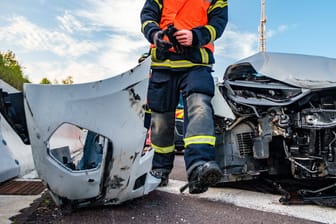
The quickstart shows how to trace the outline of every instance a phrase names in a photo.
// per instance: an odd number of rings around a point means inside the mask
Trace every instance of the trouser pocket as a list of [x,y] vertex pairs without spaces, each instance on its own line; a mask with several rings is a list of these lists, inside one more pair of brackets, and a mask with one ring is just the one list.
[[169,85],[169,77],[158,72],[153,72],[152,76],[149,81],[148,94],[148,104],[150,109],[157,112],[165,112],[169,111],[170,99],[171,95]]

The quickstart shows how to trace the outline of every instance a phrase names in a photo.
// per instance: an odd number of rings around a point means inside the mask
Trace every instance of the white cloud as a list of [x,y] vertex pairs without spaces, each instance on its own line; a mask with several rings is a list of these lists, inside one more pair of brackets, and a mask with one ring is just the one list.
[[143,52],[139,50],[143,48],[143,51],[148,51],[149,45],[145,39],[146,38],[140,39],[132,39],[132,37],[121,35],[115,35],[109,40],[105,42],[106,50],[100,54],[98,60],[99,64],[110,67],[113,72],[118,74],[119,73],[127,70],[135,66],[139,57],[140,57]]
[[65,58],[60,61],[55,61],[55,60],[47,62],[26,62],[22,65],[25,67],[24,72],[30,74],[41,74],[41,75],[32,77],[29,75],[29,77],[34,83],[38,83],[43,78],[47,76],[48,79],[52,81],[56,79],[60,81],[71,75],[74,79],[75,83],[83,83],[102,79],[114,76],[122,73],[132,68],[137,65],[137,61],[141,54],[147,51],[149,46],[145,38],[136,40],[129,36],[118,35],[114,35],[107,40],[100,44],[104,46],[105,49],[95,55],[93,61],[85,60],[68,60]]
[[223,57],[234,59],[240,59],[251,55],[257,52],[258,34],[254,33],[242,32],[239,30],[232,24],[228,24],[228,25],[221,39],[215,42],[216,50],[216,55],[219,55]]
[[10,42],[12,46],[22,49],[25,51],[48,51],[53,53],[59,56],[74,57],[78,57],[91,52],[97,50],[97,45],[89,41],[79,41],[75,39],[71,36],[66,33],[55,30],[48,30],[30,22],[30,21],[23,17],[17,16],[9,19],[8,26],[2,27],[0,31],[0,41]]
[[34,63],[30,63],[25,66],[24,72],[30,74],[37,74],[33,77],[29,77],[33,83],[39,83],[42,79],[46,77],[53,83],[55,79],[59,82],[69,76],[73,77],[75,83],[82,83],[106,78],[106,74],[109,74],[109,69],[101,66],[97,66],[96,64],[92,63],[87,63],[72,61],[66,62],[68,63],[63,63],[59,61],[53,61],[43,62],[39,61]]
[[[62,14],[49,19],[55,19],[58,23],[57,27],[44,28],[31,22],[27,18],[20,16],[14,17],[8,20],[8,25],[0,28],[0,41],[5,41],[12,50],[18,49],[26,55],[38,52],[46,53],[50,52],[58,56],[58,59],[51,59],[47,61],[43,58],[34,61],[29,59],[24,60],[24,73],[34,82],[39,82],[44,76],[51,80],[56,79],[60,80],[68,75],[72,75],[76,83],[90,81],[119,74],[131,68],[137,64],[137,60],[143,52],[148,50],[148,43],[140,32],[140,21],[139,14],[144,1],[117,1],[119,2],[87,0],[87,10],[65,10]],[[95,31],[103,31],[105,32],[99,40],[95,39],[97,35]],[[88,54],[90,54],[90,59],[85,59]]]
[[[86,0],[86,9],[71,10],[67,9],[50,19],[56,21],[58,26],[52,27],[42,27],[21,16],[11,18],[5,27],[0,27],[0,41],[5,41],[7,45],[15,46],[11,50],[19,49],[26,54],[40,52],[51,53],[58,56],[51,59],[40,58],[35,60],[23,59],[24,72],[35,83],[46,77],[52,81],[56,79],[60,81],[69,75],[73,76],[75,83],[79,83],[97,80],[117,75],[135,66],[140,55],[148,50],[149,44],[140,31],[140,12],[145,0],[136,1],[132,0],[115,1],[99,0]],[[220,66],[255,53],[257,49],[258,34],[243,32],[233,25],[229,24],[221,39],[216,42],[216,61]],[[220,71],[225,69],[221,67]]]
[[99,1],[95,0],[87,0],[88,10],[79,10],[76,14],[85,18],[91,20],[91,22],[97,26],[110,28],[121,33],[125,33],[135,35],[140,35],[141,24],[140,23],[140,12],[145,1],[141,0],[133,1],[135,0],[111,1],[103,0]]
[[91,29],[86,26],[79,20],[73,15],[71,14],[67,11],[66,10],[63,16],[57,16],[56,18],[60,23],[60,27],[65,31],[72,34],[75,32],[80,31],[87,32],[92,31]]
[[271,29],[266,31],[266,36],[270,38],[274,36],[287,31],[292,28],[295,28],[296,26],[295,24],[291,25],[286,25],[284,24],[279,26],[275,29]]

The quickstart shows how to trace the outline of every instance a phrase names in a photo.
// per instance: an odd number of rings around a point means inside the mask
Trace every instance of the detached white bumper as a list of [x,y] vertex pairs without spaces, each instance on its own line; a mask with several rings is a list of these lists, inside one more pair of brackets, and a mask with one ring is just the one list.
[[25,109],[34,162],[40,178],[45,182],[54,196],[56,202],[60,204],[70,201],[78,205],[95,204],[118,204],[126,200],[142,196],[155,189],[158,185],[160,180],[152,177],[149,173],[153,156],[153,151],[143,153],[143,148],[147,131],[144,127],[144,107],[147,95],[148,76],[150,71],[150,58],[136,67],[120,75],[103,80],[89,83],[68,85],[46,85],[24,84]]

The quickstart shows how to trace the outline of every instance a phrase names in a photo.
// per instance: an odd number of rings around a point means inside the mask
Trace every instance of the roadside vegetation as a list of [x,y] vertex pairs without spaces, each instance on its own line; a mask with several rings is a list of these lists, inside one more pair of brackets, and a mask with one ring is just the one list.
[[[28,76],[24,75],[22,67],[18,61],[15,57],[15,55],[12,51],[8,51],[6,52],[0,52],[0,79],[1,79],[18,90],[21,91],[23,90],[23,84],[26,83],[31,83]],[[73,84],[74,82],[73,77],[69,75],[64,79],[60,82],[56,79],[52,82],[47,78],[42,78],[42,79],[39,84]]]
[[1,79],[10,85],[17,89],[21,91],[23,90],[23,84],[26,83],[30,83],[28,77],[23,75],[22,68],[18,61],[15,58],[15,54],[11,51],[7,51],[9,52],[3,53],[0,52],[0,79]]

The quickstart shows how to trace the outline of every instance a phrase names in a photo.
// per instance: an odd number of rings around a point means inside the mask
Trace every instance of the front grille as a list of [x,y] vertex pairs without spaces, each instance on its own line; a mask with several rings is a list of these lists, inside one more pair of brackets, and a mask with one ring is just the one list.
[[251,155],[253,150],[253,139],[254,135],[253,132],[243,132],[245,133],[240,133],[236,135],[238,145],[240,154],[240,156]]

